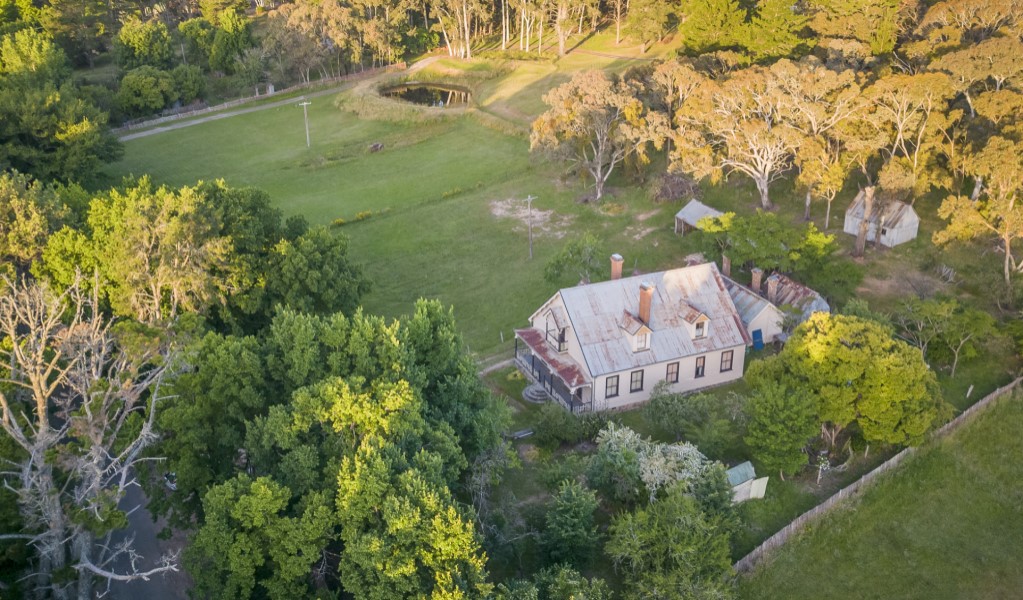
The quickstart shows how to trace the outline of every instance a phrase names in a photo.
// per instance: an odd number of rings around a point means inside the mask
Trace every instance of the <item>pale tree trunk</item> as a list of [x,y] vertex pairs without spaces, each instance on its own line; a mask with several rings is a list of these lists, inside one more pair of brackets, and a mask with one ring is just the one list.
[[825,225],[824,229],[827,230],[830,228],[830,220],[833,198],[829,197],[827,200],[826,214],[825,221]]
[[869,219],[873,211],[875,192],[876,188],[873,184],[864,188],[864,213],[858,228],[858,232],[853,256],[862,257],[865,252],[869,223]]
[[977,201],[980,195],[983,190],[983,179],[981,176],[977,176],[975,180],[974,188],[970,196],[971,201]]
[[806,192],[805,199],[805,203],[803,221],[810,221],[811,206],[812,196],[812,188],[808,188]]
[[880,214],[876,225],[875,234],[874,245],[875,251],[881,247],[881,240],[882,234],[884,230],[884,216]]
[[774,206],[769,197],[769,181],[767,177],[758,175],[753,177],[756,186],[759,193],[761,206],[765,210],[772,210]]

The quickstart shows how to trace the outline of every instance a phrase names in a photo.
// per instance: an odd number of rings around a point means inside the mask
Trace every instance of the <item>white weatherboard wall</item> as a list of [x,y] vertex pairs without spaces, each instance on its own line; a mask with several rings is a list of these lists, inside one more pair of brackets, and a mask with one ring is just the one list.
[[[733,353],[732,370],[725,372],[720,371],[722,351],[714,351],[702,356],[706,357],[704,377],[695,378],[696,355],[679,359],[679,381],[669,387],[671,392],[688,392],[732,382],[742,378],[744,366],[746,346],[738,346],[731,349]],[[643,390],[630,393],[631,374],[635,369],[617,373],[619,380],[619,395],[608,399],[605,395],[608,375],[595,377],[593,389],[593,405],[595,410],[604,410],[615,409],[648,401],[655,385],[666,379],[668,365],[676,360],[664,361],[641,368],[644,372]]]

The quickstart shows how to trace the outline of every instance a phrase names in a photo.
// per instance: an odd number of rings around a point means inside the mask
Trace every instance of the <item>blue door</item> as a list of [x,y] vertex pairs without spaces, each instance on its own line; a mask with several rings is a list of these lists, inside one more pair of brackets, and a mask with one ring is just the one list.
[[755,350],[760,350],[764,348],[764,344],[762,330],[758,329],[752,332],[753,346]]

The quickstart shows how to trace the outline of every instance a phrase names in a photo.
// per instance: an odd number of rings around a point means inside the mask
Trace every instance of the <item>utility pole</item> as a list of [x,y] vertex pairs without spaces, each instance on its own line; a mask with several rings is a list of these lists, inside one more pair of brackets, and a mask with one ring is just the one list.
[[530,195],[526,198],[528,213],[529,251],[529,259],[532,260],[533,256],[533,247],[532,224],[532,213],[531,209],[532,203],[537,197]]
[[306,101],[299,104],[299,106],[302,106],[304,115],[305,129],[307,148],[311,147],[310,146],[310,138],[307,107],[312,103],[308,101]]

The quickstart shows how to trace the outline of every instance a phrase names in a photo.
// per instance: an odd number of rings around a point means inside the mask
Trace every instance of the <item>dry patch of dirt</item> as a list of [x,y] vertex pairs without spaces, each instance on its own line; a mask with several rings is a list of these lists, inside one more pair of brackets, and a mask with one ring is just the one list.
[[[533,206],[531,213],[532,224],[534,235],[541,235],[561,239],[568,233],[569,228],[575,216],[557,214],[552,210],[543,210]],[[522,199],[507,199],[490,202],[490,212],[496,218],[514,219],[517,223],[514,227],[514,231],[525,231],[528,227],[530,219],[530,212],[526,202]]]
[[916,296],[922,298],[930,298],[940,292],[947,291],[948,284],[937,277],[918,271],[909,271],[896,274],[883,278],[872,276],[866,276],[857,290],[857,295],[865,295],[884,298]]
[[642,222],[647,220],[656,215],[661,211],[657,210],[654,210],[644,213],[642,213],[636,216],[636,220]]

